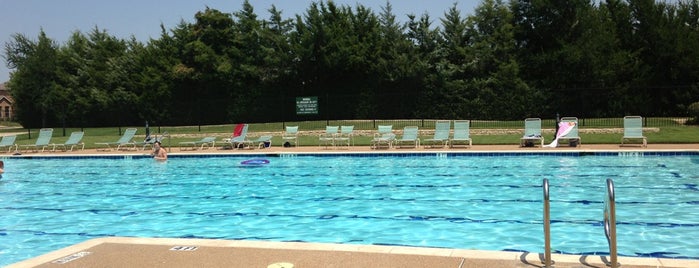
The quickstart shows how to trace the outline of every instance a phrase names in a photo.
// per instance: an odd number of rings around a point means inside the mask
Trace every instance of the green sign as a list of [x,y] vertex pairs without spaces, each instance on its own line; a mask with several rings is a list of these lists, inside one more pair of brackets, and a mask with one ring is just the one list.
[[313,96],[311,97],[297,97],[296,100],[296,114],[299,115],[317,115],[318,113],[318,101],[317,96]]

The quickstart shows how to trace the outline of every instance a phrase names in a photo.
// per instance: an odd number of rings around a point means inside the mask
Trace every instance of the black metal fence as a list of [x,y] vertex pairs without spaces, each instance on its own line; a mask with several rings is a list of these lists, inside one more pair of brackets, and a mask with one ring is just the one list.
[[[392,125],[395,130],[407,126],[417,126],[421,128],[434,128],[436,121],[447,119],[396,119],[394,120],[329,120],[307,121],[295,121],[265,124],[265,128],[274,129],[282,129],[286,126],[299,126],[303,129],[308,130],[321,130],[330,125],[336,126],[349,125],[353,125],[355,129],[366,130],[373,130],[377,129],[378,125]],[[486,120],[470,120],[470,128],[475,129],[519,129],[524,127],[524,119],[516,121]],[[578,118],[578,123],[581,128],[623,128],[623,117],[617,118]],[[680,126],[685,124],[690,118],[688,117],[649,117],[643,119],[644,123],[644,127],[659,127]],[[542,119],[542,128],[555,128],[556,122],[556,118],[546,119]]]

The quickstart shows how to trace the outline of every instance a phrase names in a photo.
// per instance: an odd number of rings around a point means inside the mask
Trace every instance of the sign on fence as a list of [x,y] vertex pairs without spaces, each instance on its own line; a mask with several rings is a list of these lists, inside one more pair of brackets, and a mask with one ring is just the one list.
[[312,96],[310,97],[297,97],[296,100],[296,114],[299,115],[317,115],[318,113],[318,101],[317,96]]

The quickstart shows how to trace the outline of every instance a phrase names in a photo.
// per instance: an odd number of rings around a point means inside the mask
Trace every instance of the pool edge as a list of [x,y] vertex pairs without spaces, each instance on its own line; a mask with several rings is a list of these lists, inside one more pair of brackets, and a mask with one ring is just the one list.
[[[178,246],[211,247],[227,249],[242,248],[264,250],[323,252],[323,257],[332,258],[332,254],[365,253],[374,253],[401,258],[401,256],[410,255],[440,257],[432,259],[451,258],[459,258],[468,266],[469,261],[478,260],[513,267],[520,265],[541,266],[540,253],[524,252],[494,251],[440,248],[344,244],[293,242],[283,242],[235,240],[168,238],[109,237],[92,239],[38,256],[9,265],[8,268],[14,268],[44,266],[52,266],[53,262],[60,259],[67,260],[66,265],[75,260],[75,265],[90,263],[98,263],[103,267],[120,267],[119,260],[108,259],[110,248],[107,244],[120,244],[122,251],[124,247],[138,252],[140,247],[153,246],[162,246],[173,247]],[[677,259],[630,257],[621,256],[618,260],[622,267],[699,267],[699,260],[689,259]],[[552,258],[556,263],[556,267],[579,267],[583,265],[595,267],[605,267],[604,256],[552,254]],[[223,264],[231,265],[231,259],[237,258],[232,254],[220,254],[213,261],[219,261]],[[313,267],[323,267],[326,260],[315,258],[312,262],[319,265]],[[92,252],[98,246],[102,246],[101,251]],[[260,263],[260,268],[272,263]],[[196,258],[192,257],[188,259],[196,263]],[[76,254],[82,252],[90,252],[86,254]],[[303,254],[299,254],[298,258],[303,258]],[[185,263],[179,263],[185,266],[189,266]],[[61,267],[71,267],[69,264]],[[128,261],[139,261],[132,259]]]

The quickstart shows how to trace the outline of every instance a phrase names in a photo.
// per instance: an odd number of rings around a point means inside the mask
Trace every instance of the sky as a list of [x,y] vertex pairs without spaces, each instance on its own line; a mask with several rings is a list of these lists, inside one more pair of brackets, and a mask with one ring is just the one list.
[[[72,33],[79,31],[86,34],[96,27],[117,38],[128,39],[133,36],[138,40],[145,43],[151,38],[159,38],[161,32],[160,25],[164,25],[167,30],[173,29],[182,20],[193,23],[195,13],[208,7],[227,13],[241,11],[244,0],[0,0],[0,83],[8,81],[10,72],[5,57],[5,44],[11,41],[14,34],[22,34],[35,42],[42,28],[47,36],[63,46]],[[422,15],[428,13],[436,26],[440,24],[439,19],[455,2],[464,16],[472,15],[475,8],[482,0],[390,0],[393,11],[399,21],[406,22],[408,14]],[[269,18],[268,9],[274,4],[284,17],[291,18],[298,14],[303,15],[312,2],[319,2],[319,0],[249,0],[260,20]],[[333,0],[335,4],[355,7],[358,3],[369,8],[379,15],[387,0]]]

